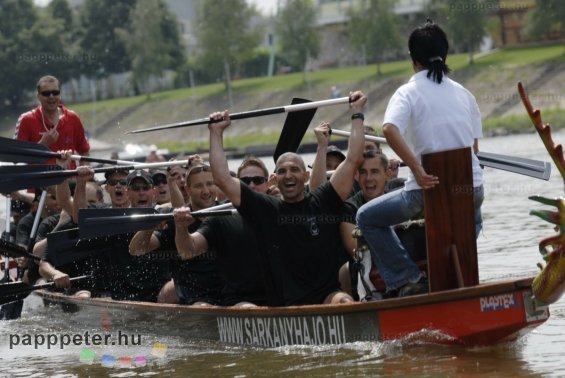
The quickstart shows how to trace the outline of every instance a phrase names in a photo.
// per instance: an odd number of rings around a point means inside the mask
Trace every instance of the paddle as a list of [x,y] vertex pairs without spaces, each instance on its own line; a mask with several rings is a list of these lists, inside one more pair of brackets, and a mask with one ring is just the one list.
[[[30,187],[45,187],[62,183],[66,178],[78,175],[76,170],[65,170],[57,165],[47,165],[40,164],[36,165],[26,165],[4,166],[0,166],[0,193],[8,193],[17,190]],[[94,169],[95,173],[113,172],[119,170],[147,169],[165,167],[180,165],[186,165],[188,161],[170,161],[168,162],[148,163],[126,166],[104,167]]]
[[17,244],[11,242],[4,239],[0,239],[0,252],[9,256],[13,258],[26,257],[40,262],[41,258],[30,253],[24,248]]
[[[350,101],[349,97],[341,97],[341,98],[301,103],[292,105],[254,110],[243,112],[230,114],[230,119],[235,120],[282,113],[299,111],[309,109],[345,103]],[[194,120],[175,123],[143,129],[129,131],[125,134],[135,134],[139,133],[169,129],[206,124],[210,123],[209,117]]]
[[[551,164],[548,162],[524,158],[485,152],[482,151],[477,154],[480,164],[487,167],[499,169],[528,176],[545,180],[549,180],[551,172]],[[365,139],[375,141],[381,143],[387,143],[385,138],[369,135],[365,135]],[[349,137],[350,132],[340,130],[332,129],[331,133],[336,135]]]
[[[276,163],[280,155],[286,152],[296,152],[318,108],[314,108],[293,112],[288,113],[273,155],[273,158]],[[298,98],[293,98],[292,104],[312,102],[309,100]]]
[[[22,141],[10,138],[0,137],[0,161],[17,163],[18,162],[32,164],[44,163],[46,160],[54,158],[62,158],[59,153],[51,151],[47,146],[40,144],[26,141]],[[117,165],[135,165],[140,163],[130,161],[96,158],[87,156],[71,155],[70,158],[77,161],[81,160],[89,162]]]
[[[4,284],[0,285],[0,304],[4,304],[15,301],[23,299],[33,291],[40,289],[49,288],[54,286],[56,284],[54,282],[50,282],[42,284],[35,285],[31,285],[21,282],[11,282]],[[83,280],[90,277],[86,275],[72,278],[70,278],[71,283],[72,282]]]
[[[151,211],[150,213],[145,211],[136,214],[120,215],[113,215],[104,211],[107,209],[79,209],[79,238],[84,239],[128,233],[151,229],[155,228],[160,222],[173,219],[173,213],[155,213],[155,210],[151,208],[145,208]],[[232,204],[223,204],[191,213],[192,217],[222,216],[236,214],[236,209],[225,209]]]

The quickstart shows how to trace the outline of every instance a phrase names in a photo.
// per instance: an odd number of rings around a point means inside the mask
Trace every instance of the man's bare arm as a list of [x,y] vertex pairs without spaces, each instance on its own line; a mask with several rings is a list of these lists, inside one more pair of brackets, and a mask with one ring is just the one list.
[[239,180],[231,176],[229,172],[229,168],[224,150],[223,141],[223,132],[231,123],[228,111],[211,113],[210,118],[213,121],[209,124],[210,136],[210,163],[214,179],[214,183],[221,189],[234,206],[239,206],[241,202],[241,189]]

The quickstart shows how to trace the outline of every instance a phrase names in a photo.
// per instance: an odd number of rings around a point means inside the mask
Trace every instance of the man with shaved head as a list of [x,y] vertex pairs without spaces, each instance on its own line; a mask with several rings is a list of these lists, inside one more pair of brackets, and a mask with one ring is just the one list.
[[226,195],[254,230],[264,255],[261,259],[269,276],[269,296],[274,299],[273,305],[292,305],[347,302],[353,299],[341,290],[338,278],[340,245],[339,224],[342,218],[342,204],[351,191],[354,176],[362,159],[364,138],[363,133],[363,111],[367,98],[362,92],[350,93],[351,100],[352,122],[350,144],[345,161],[339,166],[330,180],[314,191],[305,194],[304,187],[309,178],[309,174],[301,157],[294,153],[286,153],[280,156],[276,163],[275,174],[282,199],[255,192],[230,175],[223,147],[223,132],[231,123],[228,111],[212,113],[210,117],[210,160],[215,182]]

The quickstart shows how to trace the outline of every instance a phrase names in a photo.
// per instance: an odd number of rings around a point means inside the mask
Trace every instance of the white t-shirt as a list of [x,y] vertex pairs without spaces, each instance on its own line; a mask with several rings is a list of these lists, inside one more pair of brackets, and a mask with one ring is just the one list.
[[[418,160],[421,161],[422,154],[473,146],[474,140],[482,137],[481,115],[475,97],[461,85],[445,76],[440,85],[426,77],[428,70],[426,69],[412,76],[409,82],[398,88],[389,101],[385,114],[383,124],[389,123],[395,125],[403,136]],[[483,177],[478,158],[473,152],[472,156],[473,170],[473,183],[475,187],[482,185]],[[421,189],[411,171],[405,185],[405,190]]]

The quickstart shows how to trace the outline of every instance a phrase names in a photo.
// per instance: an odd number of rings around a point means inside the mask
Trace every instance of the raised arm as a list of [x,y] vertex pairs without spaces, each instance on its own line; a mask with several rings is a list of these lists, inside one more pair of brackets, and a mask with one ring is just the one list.
[[330,136],[330,124],[327,122],[323,122],[314,129],[314,131],[317,141],[317,150],[310,177],[310,190],[315,190],[325,182],[327,181],[326,164],[327,152]]
[[226,111],[212,113],[209,118],[213,121],[209,124],[210,136],[210,163],[214,179],[214,183],[221,189],[234,206],[239,206],[241,202],[241,189],[239,180],[230,175],[228,165],[223,146],[223,132],[231,123],[227,109]]
[[355,173],[363,160],[364,140],[364,129],[363,124],[364,118],[363,113],[367,98],[360,90],[355,92],[350,92],[350,98],[351,100],[350,107],[352,114],[352,122],[351,133],[346,158],[337,168],[330,180],[333,187],[343,200],[347,199],[351,192],[353,185]]
[[191,234],[188,230],[189,225],[193,223],[194,219],[191,215],[189,207],[182,207],[173,211],[175,222],[175,243],[179,254],[183,260],[192,258],[204,253],[208,250],[208,244],[206,239],[201,233],[197,232]]

